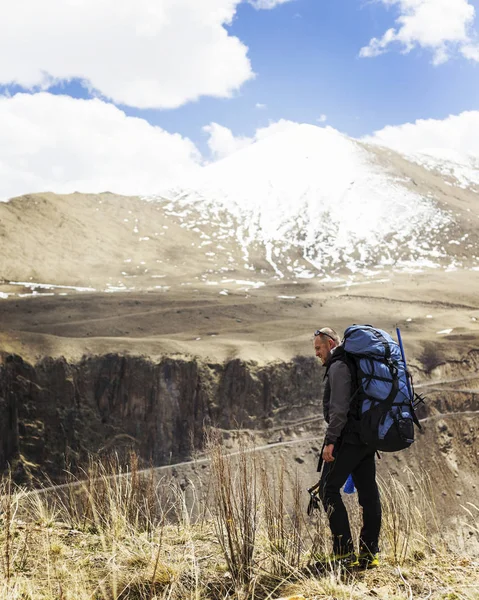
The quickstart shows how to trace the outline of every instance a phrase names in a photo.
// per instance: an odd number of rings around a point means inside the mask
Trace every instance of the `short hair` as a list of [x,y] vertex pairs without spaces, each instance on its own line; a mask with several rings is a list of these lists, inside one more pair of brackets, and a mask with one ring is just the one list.
[[314,333],[315,337],[319,335],[319,336],[323,336],[327,337],[333,340],[338,346],[341,342],[341,340],[337,332],[333,329],[328,327],[324,327],[324,328],[319,329]]

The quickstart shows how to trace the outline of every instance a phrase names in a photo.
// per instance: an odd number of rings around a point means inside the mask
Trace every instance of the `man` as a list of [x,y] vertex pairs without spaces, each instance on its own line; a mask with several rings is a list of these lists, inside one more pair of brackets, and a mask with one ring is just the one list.
[[[344,352],[339,336],[333,329],[327,327],[315,332],[314,345],[316,355],[326,368],[323,410],[327,427],[322,456],[324,463],[319,484],[319,495],[328,517],[333,539],[333,556],[328,559],[328,563],[338,563],[342,565],[367,568],[378,566],[378,541],[381,524],[381,505],[376,481],[375,458],[375,451],[361,441],[356,431],[355,420],[356,408],[355,404],[356,378],[354,362]],[[363,514],[363,525],[360,536],[359,554],[356,558],[347,512],[341,497],[340,490],[351,473],[356,488]]]

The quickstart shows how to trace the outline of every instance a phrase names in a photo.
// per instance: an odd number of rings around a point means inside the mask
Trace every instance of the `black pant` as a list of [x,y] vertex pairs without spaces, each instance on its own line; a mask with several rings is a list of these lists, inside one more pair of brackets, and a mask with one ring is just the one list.
[[328,517],[333,539],[333,553],[338,554],[344,554],[354,550],[347,511],[343,503],[340,492],[348,477],[351,474],[358,493],[359,501],[363,511],[363,525],[360,536],[360,546],[367,548],[370,552],[375,553],[379,551],[378,542],[381,524],[381,507],[379,493],[376,481],[375,452],[363,444],[351,444],[343,441],[333,454],[335,460],[331,463],[324,463],[320,481],[319,494]]

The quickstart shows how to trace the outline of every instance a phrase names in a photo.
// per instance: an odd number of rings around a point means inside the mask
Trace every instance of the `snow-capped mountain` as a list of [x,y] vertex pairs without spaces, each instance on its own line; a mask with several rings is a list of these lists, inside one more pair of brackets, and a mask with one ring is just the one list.
[[3,242],[0,257],[0,294],[27,294],[57,289],[66,295],[71,287],[96,291],[168,290],[176,286],[218,285],[218,294],[243,287],[262,286],[274,280],[314,279],[321,282],[341,279],[347,283],[366,278],[371,281],[391,271],[456,270],[479,270],[479,208],[478,171],[474,160],[433,151],[405,157],[392,150],[349,138],[332,129],[298,124],[262,139],[220,161],[202,168],[200,172],[174,189],[149,198],[85,194],[35,194],[0,203],[0,236]]
[[[243,248],[245,261],[254,269],[249,250],[258,245],[263,245],[266,257],[278,276],[325,277],[340,272],[374,272],[390,266],[398,270],[442,266],[454,269],[460,259],[457,251],[451,252],[451,240],[455,246],[469,244],[468,255],[474,261],[476,243],[468,232],[462,232],[457,239],[458,222],[464,217],[446,202],[448,181],[438,181],[438,177],[447,173],[449,180],[456,174],[458,184],[464,188],[465,169],[459,173],[457,162],[445,164],[428,155],[408,159],[424,166],[420,171],[410,165],[414,173],[408,173],[398,166],[398,155],[344,136],[332,128],[322,128],[310,125],[299,125],[261,140],[216,163],[209,165],[187,185],[166,193],[172,202],[167,209],[174,211],[180,207],[186,220],[192,208],[207,215],[207,222],[221,222],[220,213],[230,215],[235,222],[234,232]],[[467,171],[470,180],[474,170]]]

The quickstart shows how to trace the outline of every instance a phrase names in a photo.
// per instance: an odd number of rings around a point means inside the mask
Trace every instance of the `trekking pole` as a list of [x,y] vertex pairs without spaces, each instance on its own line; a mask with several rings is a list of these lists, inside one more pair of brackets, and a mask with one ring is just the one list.
[[402,359],[404,363],[406,374],[406,379],[407,387],[410,399],[413,400],[413,395],[410,383],[410,378],[409,373],[407,368],[407,364],[405,354],[404,348],[400,330],[397,326],[396,331],[399,345],[401,353]]
[[320,508],[320,500],[317,493],[319,489],[321,481],[318,481],[318,483],[312,487],[307,490],[310,496],[310,499],[308,504],[307,511],[308,516],[311,516],[314,510]]
[[315,491],[319,489],[320,484],[319,480],[318,483],[317,483],[313,486],[307,490],[309,494],[314,494]]

